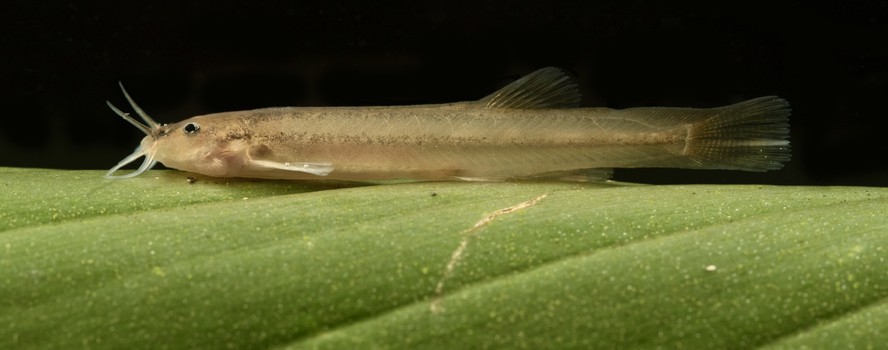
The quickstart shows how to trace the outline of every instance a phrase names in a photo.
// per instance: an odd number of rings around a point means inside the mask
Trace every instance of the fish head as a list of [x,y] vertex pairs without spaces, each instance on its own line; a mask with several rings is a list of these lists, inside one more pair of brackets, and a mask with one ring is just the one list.
[[[108,106],[119,116],[146,134],[134,152],[122,160],[106,173],[105,177],[111,179],[122,179],[135,177],[150,169],[159,162],[169,167],[203,174],[221,176],[226,169],[220,169],[219,146],[213,139],[217,134],[219,121],[214,122],[214,118],[203,116],[193,117],[174,124],[161,124],[156,122],[141,109],[131,98],[121,84],[121,89],[132,107],[142,120],[144,124],[131,117],[128,113],[122,111],[108,102]],[[124,166],[137,160],[144,157],[142,164],[136,171],[122,175],[113,175]]]
[[191,117],[174,124],[164,125],[160,130],[160,134],[150,139],[146,136],[140,147],[151,150],[152,158],[168,167],[201,174],[220,177],[230,176],[232,171],[243,161],[244,151],[250,145],[243,139],[238,137],[240,134],[231,130],[231,120],[223,114]]

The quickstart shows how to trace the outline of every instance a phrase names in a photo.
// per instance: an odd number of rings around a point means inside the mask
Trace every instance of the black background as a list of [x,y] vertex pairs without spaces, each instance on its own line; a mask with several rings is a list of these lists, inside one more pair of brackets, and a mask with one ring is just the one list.
[[515,78],[544,66],[559,66],[578,77],[584,96],[584,105],[613,107],[656,106],[711,107],[765,95],[780,95],[793,104],[792,131],[793,159],[783,170],[765,173],[648,169],[617,170],[616,179],[656,183],[755,183],[778,184],[888,185],[888,148],[885,141],[888,91],[888,1],[778,1],[764,2],[586,1],[360,2],[356,3],[283,1],[249,2],[227,1],[180,3],[140,2],[92,3],[36,2],[0,4],[0,166],[82,169],[108,169],[133,150],[143,135],[105,107],[106,99],[129,111],[116,83],[122,80],[135,100],[159,122],[174,122],[196,114],[276,106],[393,105],[449,102],[478,99]]

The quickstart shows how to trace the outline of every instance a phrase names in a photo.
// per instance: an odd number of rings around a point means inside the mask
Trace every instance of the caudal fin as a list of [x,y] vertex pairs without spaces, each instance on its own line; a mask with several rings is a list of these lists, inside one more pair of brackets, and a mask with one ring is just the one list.
[[723,107],[708,110],[711,114],[694,122],[690,127],[684,154],[699,168],[744,170],[749,171],[763,171],[779,169],[790,159],[789,124],[790,107],[787,101],[774,95],[754,99]]

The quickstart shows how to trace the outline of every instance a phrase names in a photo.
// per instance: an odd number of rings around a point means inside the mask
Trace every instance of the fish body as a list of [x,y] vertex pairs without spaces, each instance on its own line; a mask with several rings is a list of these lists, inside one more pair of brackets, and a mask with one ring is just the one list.
[[[724,107],[703,109],[650,107],[621,109],[578,107],[579,95],[575,84],[557,68],[543,68],[478,101],[428,105],[364,107],[289,107],[218,113],[193,117],[174,124],[162,125],[155,123],[127,97],[148,126],[142,125],[112,106],[114,111],[147,133],[137,151],[108,172],[108,177],[129,177],[137,175],[158,162],[172,168],[213,176],[280,179],[305,179],[328,178],[354,180],[405,178],[430,180],[467,179],[493,180],[542,178],[572,178],[579,173],[592,180],[607,178],[610,168],[665,167],[759,171],[778,169],[789,159],[788,124],[789,108],[785,100],[775,97],[763,97]],[[112,176],[119,168],[143,155],[146,159],[139,171],[123,176]]]

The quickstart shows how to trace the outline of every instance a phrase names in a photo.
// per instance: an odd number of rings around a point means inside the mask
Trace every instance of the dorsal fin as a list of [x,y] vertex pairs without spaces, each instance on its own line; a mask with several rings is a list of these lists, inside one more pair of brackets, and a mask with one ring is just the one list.
[[576,83],[559,68],[551,67],[546,67],[529,74],[513,82],[499,90],[483,98],[479,102],[488,108],[534,109],[555,108],[570,108],[579,106],[580,100],[580,94]]

